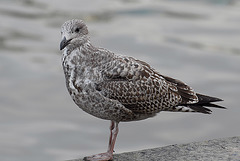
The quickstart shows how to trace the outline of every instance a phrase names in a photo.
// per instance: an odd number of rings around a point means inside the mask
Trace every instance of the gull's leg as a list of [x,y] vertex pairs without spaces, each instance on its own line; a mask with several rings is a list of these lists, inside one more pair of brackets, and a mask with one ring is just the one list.
[[116,140],[119,129],[118,128],[118,122],[111,121],[110,130],[110,136],[109,140],[108,151],[106,153],[102,153],[86,157],[84,157],[84,160],[87,161],[106,161],[111,160],[113,159],[113,155],[114,147]]
[[114,121],[111,121],[110,130],[110,134],[108,148],[108,152],[109,150],[109,149],[112,143],[112,139],[113,131],[115,127],[115,125]]
[[115,144],[119,129],[118,126],[118,122],[111,121],[113,122],[111,122],[112,124],[110,125],[114,125],[109,128],[113,127],[111,130],[111,143],[109,142],[110,143],[108,148],[108,152],[112,154],[113,154],[114,150],[114,148]]

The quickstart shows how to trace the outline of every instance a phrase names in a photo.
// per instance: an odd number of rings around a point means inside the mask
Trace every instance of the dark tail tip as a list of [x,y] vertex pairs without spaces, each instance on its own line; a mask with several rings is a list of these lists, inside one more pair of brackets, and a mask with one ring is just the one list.
[[206,114],[211,114],[212,111],[206,107],[211,107],[223,109],[225,109],[227,108],[219,105],[217,105],[212,103],[212,102],[216,102],[223,101],[222,99],[214,97],[204,95],[200,94],[196,93],[198,94],[196,94],[199,100],[200,101],[194,104],[188,104],[187,106],[194,110],[194,111]]

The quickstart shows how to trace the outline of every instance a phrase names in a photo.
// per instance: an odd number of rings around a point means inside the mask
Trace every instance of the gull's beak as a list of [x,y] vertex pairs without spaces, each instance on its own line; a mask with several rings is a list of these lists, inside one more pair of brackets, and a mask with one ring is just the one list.
[[60,50],[64,49],[70,42],[72,39],[67,40],[65,36],[64,37],[61,42],[60,45]]

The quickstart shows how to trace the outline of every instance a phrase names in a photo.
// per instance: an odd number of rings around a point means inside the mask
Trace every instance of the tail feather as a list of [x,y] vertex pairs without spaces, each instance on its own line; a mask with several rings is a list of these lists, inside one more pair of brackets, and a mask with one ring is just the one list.
[[194,104],[190,105],[187,106],[193,110],[195,111],[193,112],[198,112],[206,114],[210,114],[212,111],[211,110],[207,108],[202,105]]
[[209,107],[220,108],[225,109],[227,108],[219,105],[218,105],[210,103],[207,103],[202,105]]
[[206,107],[212,107],[217,108],[226,109],[225,107],[211,103],[211,102],[215,102],[222,101],[224,100],[218,98],[204,95],[196,93],[198,94],[196,94],[197,96],[199,101],[198,102],[193,104],[190,104],[184,105],[190,108],[196,112],[198,112],[206,114],[210,114],[212,111]]

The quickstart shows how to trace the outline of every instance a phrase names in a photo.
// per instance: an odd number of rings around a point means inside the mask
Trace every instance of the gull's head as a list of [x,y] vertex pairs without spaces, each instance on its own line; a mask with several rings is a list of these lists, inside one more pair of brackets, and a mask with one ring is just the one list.
[[61,50],[70,45],[79,46],[83,44],[88,38],[88,30],[86,24],[81,20],[74,19],[72,20],[67,21],[62,25],[61,30],[61,34],[62,40],[60,44],[60,50]]

